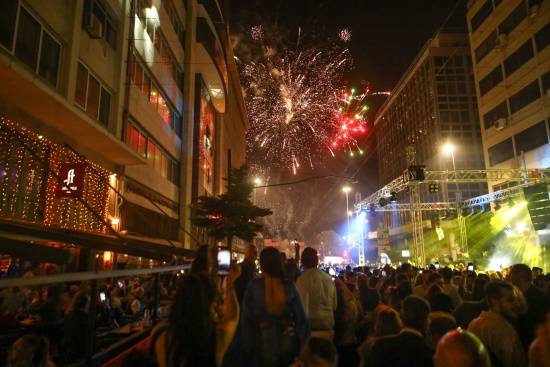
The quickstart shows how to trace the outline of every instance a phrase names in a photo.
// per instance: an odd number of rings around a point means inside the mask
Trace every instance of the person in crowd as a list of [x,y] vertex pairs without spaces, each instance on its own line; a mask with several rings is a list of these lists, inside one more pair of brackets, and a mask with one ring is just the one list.
[[50,357],[50,349],[49,342],[46,337],[27,334],[16,340],[11,346],[8,351],[5,367],[55,367],[55,366]]
[[372,313],[376,307],[381,303],[381,297],[378,291],[369,286],[368,281],[369,281],[368,277],[364,274],[360,274],[358,277],[358,282],[359,298],[363,312],[367,312]]
[[7,288],[6,290],[2,292],[3,299],[0,309],[14,314],[23,313],[27,311],[29,307],[29,300],[24,290],[16,286]]
[[539,326],[536,338],[531,345],[529,351],[529,367],[550,367],[550,313],[545,322]]
[[451,297],[453,304],[453,309],[455,309],[462,303],[462,299],[459,293],[458,287],[452,284],[453,272],[450,267],[445,267],[440,270],[440,273],[443,279],[443,283],[442,288],[444,293],[450,297]]
[[366,360],[372,346],[377,339],[384,337],[398,334],[401,330],[403,326],[398,312],[390,307],[383,305],[377,307],[374,313],[375,315],[373,333],[356,349],[360,359],[360,366],[363,367],[366,365]]
[[393,306],[394,309],[399,312],[401,309],[401,305],[403,300],[408,296],[412,294],[413,294],[413,288],[411,282],[407,279],[399,282],[397,286],[397,294],[399,298],[399,302]]
[[339,366],[357,366],[359,359],[355,351],[357,347],[356,329],[362,316],[362,311],[359,302],[354,294],[353,289],[357,288],[351,283],[346,284],[336,277],[335,282],[337,293],[337,308],[335,312],[334,342],[337,347],[339,357]]
[[478,318],[474,319],[469,325],[468,330],[478,336],[490,352],[493,364],[500,364],[505,367],[522,367],[527,365],[526,356],[524,351],[518,334],[512,325],[518,316],[520,306],[517,295],[512,285],[506,282],[498,280],[492,280],[485,287],[485,292],[487,300],[489,304],[489,311],[483,311]]
[[433,365],[433,351],[428,345],[422,334],[426,328],[427,320],[430,310],[430,306],[426,300],[414,295],[410,295],[403,302],[400,314],[404,327],[398,335],[377,339],[372,346],[367,358],[366,366],[376,366],[399,367],[404,366],[417,367],[428,367]]
[[527,304],[527,312],[518,316],[516,327],[524,348],[527,351],[535,336],[537,326],[544,321],[547,314],[550,310],[550,297],[533,284],[533,275],[531,270],[526,264],[515,264],[511,269],[509,275],[512,284],[518,288],[522,292]]
[[145,304],[143,299],[144,297],[145,292],[143,288],[142,287],[138,287],[133,291],[134,298],[131,303],[130,307],[132,314],[133,315],[137,316],[141,316],[143,313],[145,309]]
[[154,356],[159,367],[215,367],[221,365],[225,352],[230,344],[235,332],[239,318],[239,307],[234,290],[234,281],[240,274],[240,266],[232,265],[225,281],[225,313],[221,312],[219,307],[222,300],[215,281],[204,270],[181,277],[168,319],[157,324],[151,333]]
[[258,254],[257,247],[253,244],[249,244],[246,246],[244,259],[239,265],[241,269],[241,275],[236,281],[235,286],[235,290],[239,304],[241,304],[247,287],[251,280],[257,277],[255,260],[256,261]]
[[401,266],[401,274],[403,274],[407,276],[410,281],[412,281],[413,278],[414,280],[415,272],[411,264],[409,263],[403,263]]
[[88,330],[88,309],[90,298],[85,290],[79,290],[75,296],[72,303],[68,309],[64,321],[64,329],[62,343],[63,349],[66,353],[68,362],[73,362],[77,359],[84,357],[86,345],[86,341]]
[[54,351],[58,347],[61,340],[63,329],[64,313],[60,298],[60,293],[58,285],[55,285],[48,287],[46,301],[41,304],[37,309],[37,318],[36,325],[38,334],[47,337]]
[[435,312],[431,312],[428,317],[428,325],[426,331],[426,337],[429,345],[434,349],[435,349],[439,340],[448,332],[457,328],[456,320],[449,313],[437,311]]
[[293,282],[285,277],[284,268],[279,251],[273,247],[267,247],[260,253],[260,266],[263,277],[252,280],[247,288],[243,299],[241,324],[242,334],[242,341],[244,349],[251,358],[251,367],[287,366],[292,363],[310,334],[308,321],[298,292]]
[[432,284],[426,293],[425,297],[430,304],[432,311],[440,311],[450,313],[453,311],[453,305],[451,297],[450,297],[444,293],[439,283],[435,282],[437,283]]
[[422,283],[419,285],[415,286],[413,291],[415,296],[421,297],[425,297],[426,294],[431,284],[430,283],[430,277],[433,273],[432,271],[428,270],[424,270],[422,274],[418,274],[421,279]]
[[317,251],[314,248],[306,247],[301,256],[302,265],[305,270],[304,274],[297,279],[296,286],[302,299],[305,311],[311,327],[312,335],[327,337],[332,340],[334,335],[333,329],[334,325],[334,316],[332,312],[336,310],[337,304],[336,288],[331,276],[317,268],[319,259]]
[[472,333],[462,329],[449,331],[439,340],[433,360],[434,362],[434,367],[491,367],[491,363],[488,351],[480,340]]
[[287,257],[285,253],[284,252],[280,252],[282,260],[284,265],[286,276],[287,278],[291,280],[295,283],[298,277],[302,274],[296,263],[293,259],[287,259]]
[[477,277],[474,281],[472,292],[472,301],[466,301],[460,304],[453,312],[453,316],[457,322],[457,325],[463,329],[467,329],[471,321],[479,316],[482,311],[489,311],[489,306],[485,296],[484,288],[488,281],[483,277]]
[[289,367],[336,367],[338,364],[338,355],[337,350],[333,342],[325,338],[315,337],[312,336],[307,340],[302,348],[299,356],[294,363]]
[[60,301],[65,312],[73,301],[74,297],[78,291],[78,286],[74,284],[71,284],[66,291],[61,293],[60,297]]

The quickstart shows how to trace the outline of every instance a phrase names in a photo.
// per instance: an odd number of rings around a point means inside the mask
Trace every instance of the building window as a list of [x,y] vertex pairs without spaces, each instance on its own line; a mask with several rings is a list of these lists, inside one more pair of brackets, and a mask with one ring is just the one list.
[[131,148],[143,157],[147,159],[147,164],[163,177],[167,179],[171,182],[179,186],[179,163],[167,153],[143,131],[136,126],[132,122],[128,121],[126,126],[125,141]]
[[2,3],[2,10],[0,13],[0,44],[6,48],[11,51],[13,46],[13,40],[15,32],[15,28],[18,5],[18,1],[8,1]]
[[527,9],[524,1],[521,1],[520,3],[508,16],[498,27],[499,34],[510,34],[516,27],[518,25],[527,17]]
[[492,0],[487,0],[481,7],[478,11],[472,18],[470,21],[472,32],[475,32],[491,14],[493,10]]
[[496,31],[494,31],[476,48],[475,53],[476,62],[478,63],[491,51],[495,48],[496,44],[496,37],[497,39]]
[[501,82],[503,80],[503,76],[502,71],[500,64],[484,78],[480,81],[479,85],[480,91],[481,96],[482,96],[488,92]]
[[546,93],[547,96],[550,96],[550,71],[548,71],[541,77],[543,89],[543,92]]
[[131,82],[137,87],[147,99],[152,106],[179,137],[181,137],[181,116],[171,105],[167,100],[164,94],[155,82],[151,80],[144,66],[140,63],[134,55],[134,60],[131,64]]
[[17,25],[17,29],[15,28],[16,16],[18,5],[18,1],[12,1],[2,7],[0,18],[0,43],[13,53],[15,57],[30,68],[52,86],[57,87],[58,82],[59,66],[61,47],[60,43],[49,33],[45,29],[40,22],[33,17],[24,7],[19,7],[19,16]]
[[102,84],[97,78],[93,76],[85,66],[79,63],[77,73],[77,81],[75,91],[75,103],[84,109],[87,113],[100,122],[105,126],[109,126],[111,102],[111,94]]
[[184,28],[182,23],[179,19],[177,12],[174,7],[172,1],[163,0],[162,3],[174,29],[178,37],[178,39],[183,49],[185,49],[185,33]]
[[545,122],[544,120],[526,129],[515,135],[516,153],[518,156],[521,155],[521,152],[527,152],[542,146],[548,143],[548,136]]
[[509,138],[493,146],[488,148],[489,162],[490,166],[494,166],[505,161],[513,158],[514,156],[513,146],[512,142],[512,138]]
[[508,116],[506,101],[505,101],[500,104],[484,115],[483,117],[485,129],[489,129],[489,128],[494,126],[494,122],[499,119],[502,118],[507,118]]
[[102,26],[102,33],[101,37],[114,49],[116,48],[116,28],[115,23],[112,18],[107,12],[105,7],[101,4],[99,0],[84,0],[84,8],[82,25],[84,29],[86,26],[86,16],[90,14],[94,15]]
[[535,101],[541,97],[538,80],[536,80],[518,92],[509,99],[510,105],[511,113],[514,113],[518,111],[529,104]]
[[525,43],[515,52],[507,58],[504,62],[504,67],[506,75],[509,76],[515,71],[532,58],[534,57],[534,52],[532,44],[531,39],[530,39]]
[[535,34],[535,40],[537,51],[538,52],[540,52],[550,44],[550,22],[549,22],[541,29]]

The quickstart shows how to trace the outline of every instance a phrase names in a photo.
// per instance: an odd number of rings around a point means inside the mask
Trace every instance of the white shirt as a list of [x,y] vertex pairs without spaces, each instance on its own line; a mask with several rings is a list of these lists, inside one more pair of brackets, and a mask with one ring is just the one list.
[[462,303],[462,299],[459,293],[458,287],[452,284],[448,283],[444,283],[442,289],[443,287],[443,292],[451,298],[453,302],[453,308],[455,309]]
[[307,270],[304,274],[299,277],[296,282],[296,286],[302,299],[306,315],[310,323],[311,329],[313,331],[331,330],[334,326],[334,318],[333,311],[336,310],[337,304],[336,288],[330,275],[316,268],[312,268]]

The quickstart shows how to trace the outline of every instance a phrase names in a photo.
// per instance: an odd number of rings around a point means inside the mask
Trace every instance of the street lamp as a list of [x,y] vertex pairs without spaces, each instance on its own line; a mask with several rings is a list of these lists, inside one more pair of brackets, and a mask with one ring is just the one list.
[[257,177],[254,181],[255,187],[254,185],[253,198],[253,204],[256,205],[256,187],[260,185],[261,184],[261,180],[258,178]]
[[350,226],[349,211],[349,207],[348,194],[351,189],[350,187],[344,187],[343,190],[345,192],[346,196],[346,204],[347,222],[347,235],[349,238],[350,232]]

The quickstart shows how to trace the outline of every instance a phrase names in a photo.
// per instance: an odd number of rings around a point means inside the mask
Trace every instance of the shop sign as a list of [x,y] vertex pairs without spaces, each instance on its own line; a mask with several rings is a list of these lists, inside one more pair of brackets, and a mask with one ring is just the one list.
[[85,165],[80,163],[75,164],[61,164],[57,175],[62,179],[57,185],[56,196],[58,198],[74,198],[75,196],[82,197],[83,193],[84,182],[85,172]]

